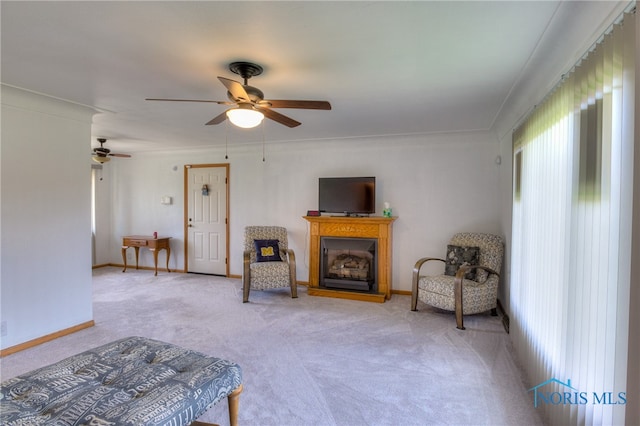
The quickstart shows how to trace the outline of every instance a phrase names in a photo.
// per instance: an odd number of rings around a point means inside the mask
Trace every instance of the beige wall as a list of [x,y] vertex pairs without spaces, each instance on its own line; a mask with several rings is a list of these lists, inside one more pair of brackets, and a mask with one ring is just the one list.
[[90,149],[91,121],[94,110],[2,85],[1,206],[1,306],[0,317],[7,334],[0,337],[2,349],[92,320],[90,221]]
[[[449,239],[453,233],[461,231],[499,232],[498,179],[500,166],[495,163],[499,145],[491,134],[484,132],[459,134],[384,138],[368,138],[333,141],[268,143],[266,147],[266,162],[262,162],[262,148],[260,144],[233,145],[229,147],[230,183],[230,273],[236,275],[242,274],[242,239],[244,226],[269,224],[286,226],[289,230],[290,246],[296,251],[299,281],[308,281],[308,223],[302,218],[308,210],[318,208],[318,178],[325,176],[375,176],[377,180],[377,215],[381,215],[383,202],[389,202],[398,218],[393,227],[393,290],[410,291],[411,273],[416,259],[425,256],[443,256]],[[185,164],[225,163],[223,147],[195,152],[138,153],[131,159],[111,161],[106,167],[110,168],[113,195],[112,218],[113,229],[109,262],[121,263],[121,236],[128,234],[150,234],[155,231],[173,237],[171,267],[182,269],[184,264],[183,213],[183,168]],[[152,266],[152,256],[141,251],[141,265]],[[159,204],[163,195],[173,196],[174,204],[168,206]]]

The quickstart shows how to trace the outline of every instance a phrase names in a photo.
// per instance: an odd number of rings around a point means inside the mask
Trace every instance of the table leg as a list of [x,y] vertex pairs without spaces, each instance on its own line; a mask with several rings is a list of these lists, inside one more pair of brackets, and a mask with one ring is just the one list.
[[155,249],[149,249],[154,252],[153,253],[154,260],[155,274],[153,275],[157,276],[157,272],[158,254],[159,249],[153,248]]
[[124,266],[124,268],[122,272],[125,272],[127,268],[126,254],[127,246],[122,246],[122,249],[121,249]]
[[135,246],[137,247],[134,247],[135,253],[136,266],[136,270],[138,270],[138,266],[139,252],[139,247]]
[[170,249],[170,248],[168,245],[166,248],[166,264],[167,272],[170,272],[169,267]]

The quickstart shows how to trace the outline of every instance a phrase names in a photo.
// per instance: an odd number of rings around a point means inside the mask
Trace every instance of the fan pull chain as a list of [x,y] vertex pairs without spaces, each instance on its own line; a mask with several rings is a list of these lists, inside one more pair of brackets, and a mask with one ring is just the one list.
[[228,158],[228,137],[229,127],[228,120],[225,126],[225,160],[229,159]]
[[262,151],[263,155],[262,160],[264,162],[266,162],[265,155],[265,143],[264,128],[265,124],[263,120],[261,127],[262,139]]

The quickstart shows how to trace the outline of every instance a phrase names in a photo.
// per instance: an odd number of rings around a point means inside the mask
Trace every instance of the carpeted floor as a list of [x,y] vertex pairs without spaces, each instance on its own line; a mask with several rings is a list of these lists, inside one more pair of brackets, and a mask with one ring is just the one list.
[[[249,304],[242,304],[241,280],[201,275],[158,272],[129,270],[123,274],[119,268],[108,267],[94,270],[94,318],[96,326],[4,358],[0,362],[2,381],[90,348],[125,336],[138,335],[162,340],[237,362],[243,368],[244,392],[240,395],[240,425],[350,425],[538,425],[544,423],[535,408],[509,339],[498,316],[478,315],[465,317],[466,331],[457,331],[453,315],[419,304],[419,312],[409,311],[410,297],[397,295],[383,304],[308,296],[304,287],[299,288],[299,299],[291,299],[287,289],[264,292],[252,291]],[[199,419],[228,425],[227,403],[219,403]]]

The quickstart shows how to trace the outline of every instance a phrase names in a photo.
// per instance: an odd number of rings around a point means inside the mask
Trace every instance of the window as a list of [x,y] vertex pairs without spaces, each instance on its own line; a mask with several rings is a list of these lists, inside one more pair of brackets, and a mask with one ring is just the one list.
[[635,54],[635,17],[629,16],[613,28],[513,133],[514,170],[510,308],[512,312],[511,328],[516,345],[534,385],[553,379],[547,386],[562,395],[566,381],[570,379],[574,392],[586,392],[587,401],[564,401],[544,407],[553,424],[624,424],[625,405],[605,404],[591,396],[613,391],[616,395],[626,390],[627,349],[629,322],[630,252],[631,206],[633,166],[633,118]]

